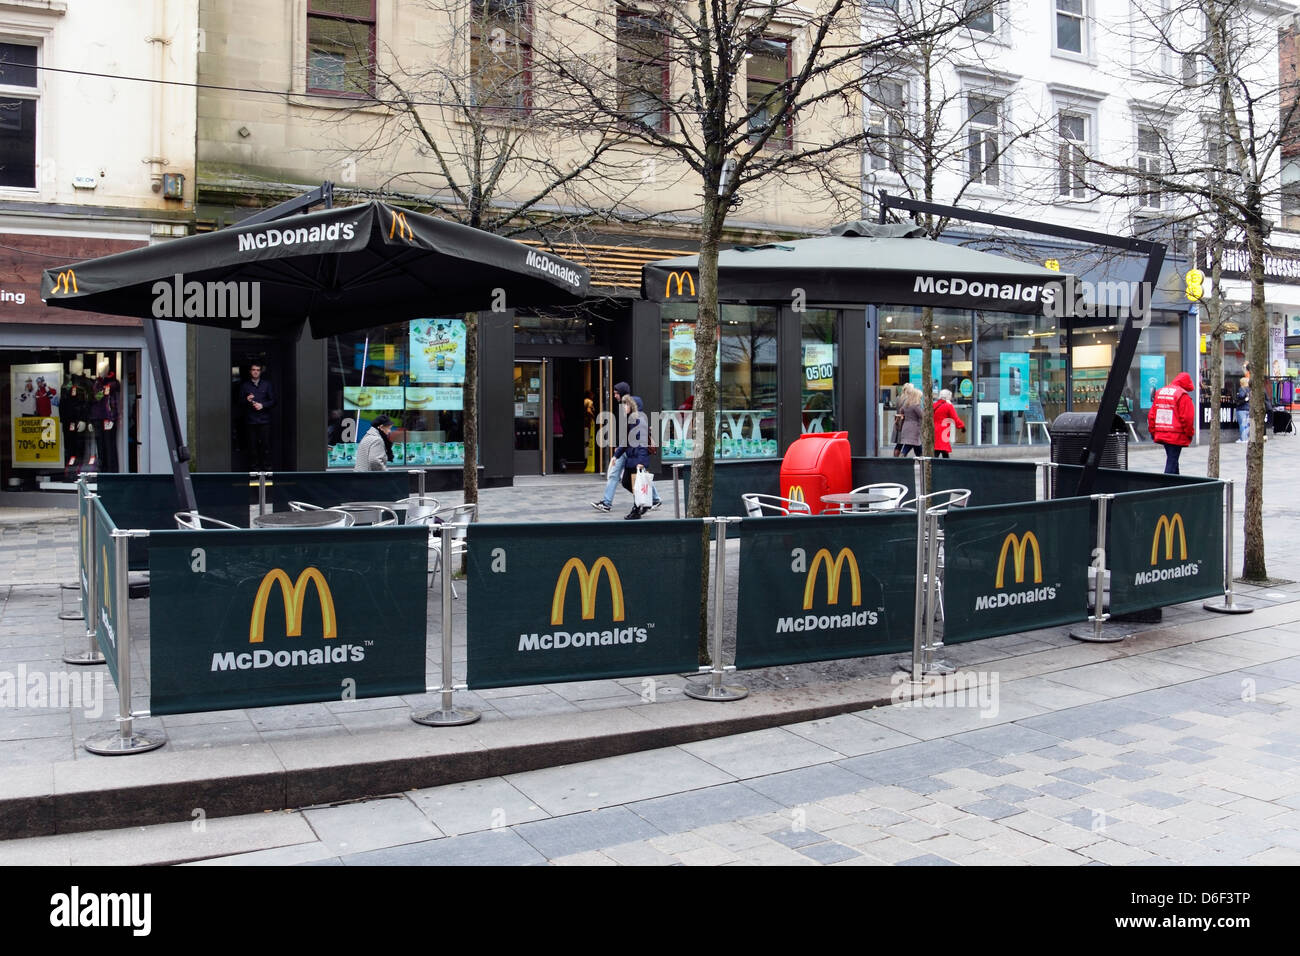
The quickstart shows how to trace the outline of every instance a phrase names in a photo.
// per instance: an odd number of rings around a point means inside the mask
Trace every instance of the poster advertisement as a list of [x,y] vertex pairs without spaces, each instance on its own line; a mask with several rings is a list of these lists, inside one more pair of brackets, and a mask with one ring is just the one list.
[[1270,336],[1269,366],[1270,370],[1269,374],[1274,377],[1283,377],[1287,375],[1286,364],[1285,327],[1280,324],[1270,324],[1269,332]]
[[[909,352],[909,381],[918,389],[922,388],[923,380],[922,363],[923,349],[913,347]],[[931,372],[932,386],[934,390],[942,389],[942,350],[937,348],[931,350]]]
[[404,409],[404,390],[400,387],[379,386],[375,387],[368,386],[358,387],[346,386],[344,390],[344,410],[367,410],[374,409],[386,411]]
[[1161,388],[1165,383],[1165,355],[1141,355],[1139,359],[1140,380],[1139,385],[1139,392],[1140,408],[1150,408],[1152,404],[1152,396],[1155,390]]
[[410,376],[412,383],[427,384],[460,384],[464,379],[465,357],[465,322],[459,319],[427,318],[412,320],[409,325]]
[[[694,382],[696,348],[694,338],[695,322],[675,322],[669,324],[669,341],[668,345],[669,363],[669,380],[675,382]],[[715,380],[720,381],[720,349],[716,351],[715,370]]]
[[55,363],[11,366],[11,381],[12,461],[15,468],[58,468],[62,463],[61,436],[58,405],[62,374],[62,365]]
[[410,410],[426,410],[447,411],[463,409],[463,387],[458,386],[426,387],[409,387],[405,389],[405,409]]
[[1028,402],[1030,355],[1026,352],[1004,352],[1000,354],[999,401],[1002,411],[1024,411],[1028,409]]
[[805,389],[811,391],[833,391],[834,361],[834,345],[829,343],[805,343],[803,358]]

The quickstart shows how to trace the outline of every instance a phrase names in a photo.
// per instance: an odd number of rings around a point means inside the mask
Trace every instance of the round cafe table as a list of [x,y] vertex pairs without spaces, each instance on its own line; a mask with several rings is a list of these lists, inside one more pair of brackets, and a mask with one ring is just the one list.
[[296,529],[311,528],[340,527],[344,525],[345,519],[343,513],[326,509],[326,510],[272,512],[267,514],[254,516],[252,520],[253,528],[291,528]]
[[840,506],[842,513],[868,513],[870,505],[891,501],[893,496],[885,493],[877,492],[851,492],[849,493],[834,493],[821,496],[821,500],[824,504]]

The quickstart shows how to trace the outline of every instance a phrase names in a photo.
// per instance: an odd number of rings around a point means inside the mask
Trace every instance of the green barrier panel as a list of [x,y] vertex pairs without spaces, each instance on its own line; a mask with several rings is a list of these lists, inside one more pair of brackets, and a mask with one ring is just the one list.
[[410,476],[403,470],[382,472],[278,472],[268,478],[267,489],[268,502],[278,511],[288,510],[290,501],[301,501],[325,507],[356,501],[395,502],[412,494]]
[[739,533],[741,544],[736,626],[737,640],[736,666],[745,668],[865,656],[911,649],[915,589],[916,513],[878,512],[870,515],[741,521]]
[[[102,474],[97,477],[96,491],[119,528],[147,530],[173,530],[176,526],[173,514],[183,509],[177,500],[173,476],[169,474]],[[256,479],[250,479],[246,473],[196,473],[190,476],[199,513],[245,528],[249,525],[250,505],[256,502]],[[134,538],[129,542],[130,570],[145,570],[148,566],[148,538]]]
[[[714,469],[714,481],[711,516],[744,516],[745,512],[741,499],[741,494],[754,493],[780,495],[780,460],[771,459],[751,462],[716,462]],[[689,464],[681,470],[683,502],[683,512],[689,500],[689,485],[691,468]],[[660,496],[671,496],[670,482],[665,482],[659,485]]]
[[151,713],[160,715],[356,698],[417,694],[425,692],[427,531],[422,528],[385,527],[340,529],[231,531],[167,531],[150,534]]
[[467,618],[468,686],[483,688],[697,671],[703,521],[684,519],[630,524],[613,533],[605,523],[513,524],[473,524],[468,531],[468,605]]
[[1071,499],[950,510],[942,520],[945,538],[944,609],[944,643],[955,643],[1074,622],[1087,618],[1087,572],[1096,538],[1095,525],[1089,523],[1092,501],[1088,498]]
[[[1198,476],[1168,475],[1161,473],[1120,470],[1103,468],[1098,470],[1092,494],[1119,494],[1135,491],[1143,491],[1164,488],[1181,488],[1206,484],[1218,480]],[[1057,465],[1056,497],[1072,496],[1083,468],[1077,465]]]
[[95,569],[96,579],[95,593],[91,598],[93,602],[93,626],[97,643],[105,658],[109,673],[116,685],[120,685],[117,650],[117,638],[120,617],[128,611],[120,607],[116,587],[117,561],[115,543],[111,533],[118,529],[99,498],[90,501],[94,529],[94,551],[89,558],[98,562]]
[[1107,565],[1110,571],[1110,612],[1116,615],[1223,594],[1223,484],[1214,482],[1190,486],[1117,495],[1108,504]]
[[962,488],[971,490],[970,506],[981,506],[1033,501],[1036,497],[1037,471],[1033,462],[1007,462],[983,460],[935,459],[931,462],[932,491]]
[[896,458],[886,456],[853,458],[851,462],[853,487],[860,487],[871,483],[890,482],[901,484],[912,490],[906,497],[910,498],[915,496],[915,458]]

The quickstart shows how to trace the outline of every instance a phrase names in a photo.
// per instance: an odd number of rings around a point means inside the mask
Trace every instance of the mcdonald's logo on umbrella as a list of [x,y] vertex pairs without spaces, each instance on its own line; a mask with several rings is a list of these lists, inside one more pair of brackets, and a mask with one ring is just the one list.
[[315,584],[322,620],[322,639],[337,638],[337,619],[332,594],[323,574],[315,567],[308,567],[298,575],[296,581],[291,582],[289,576],[281,569],[277,568],[270,571],[262,578],[253,603],[249,629],[249,643],[262,643],[264,639],[265,618],[273,589],[278,583],[283,603],[287,637],[301,637],[307,586],[310,582]]
[[578,579],[582,620],[594,620],[595,614],[597,585],[603,572],[610,584],[612,622],[622,622],[625,618],[625,605],[621,579],[612,561],[604,555],[593,563],[590,570],[578,557],[570,558],[564,565],[558,577],[553,594],[550,619],[551,625],[557,627],[563,625],[564,607],[570,577],[576,573]]
[[413,241],[414,237],[413,231],[407,220],[405,212],[391,211],[391,223],[388,237],[391,239],[395,237],[401,239],[408,241]]
[[695,282],[693,276],[687,271],[673,271],[668,274],[665,284],[665,298],[669,298],[673,295],[670,290],[675,280],[677,296],[682,297],[684,294],[683,290],[685,285],[689,284],[689,294],[692,298],[697,295]]
[[74,270],[68,269],[57,273],[51,291],[52,294],[67,294],[70,292],[74,294],[78,293],[76,275]]

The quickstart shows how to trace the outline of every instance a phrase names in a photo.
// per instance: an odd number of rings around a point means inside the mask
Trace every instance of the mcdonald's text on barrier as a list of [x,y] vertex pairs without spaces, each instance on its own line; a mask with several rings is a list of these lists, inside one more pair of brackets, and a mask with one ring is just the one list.
[[[1042,586],[1042,559],[1040,545],[1034,532],[1028,531],[1021,535],[1011,532],[1005,536],[1000,551],[994,581],[995,593],[976,596],[975,610],[987,610],[1056,599],[1058,586]],[[1013,584],[1024,584],[1027,575],[1032,571],[1031,588],[1017,591],[1002,590],[1006,587],[1007,562],[1010,557],[1012,565]],[[1032,565],[1029,560],[1032,554]]]
[[[275,587],[279,588],[284,614],[286,637],[302,637],[308,584],[314,586],[321,615],[321,640],[331,640],[338,636],[337,619],[332,592],[322,572],[317,567],[307,567],[293,581],[281,568],[274,568],[263,576],[253,601],[249,621],[248,644],[263,644],[265,639],[265,621]],[[345,643],[337,645],[319,645],[314,647],[273,650],[261,648],[240,653],[235,651],[213,652],[210,671],[222,671],[313,666],[343,663],[358,663],[365,660],[365,647],[358,644]]]
[[[1202,561],[1198,560],[1188,561],[1188,554],[1185,528],[1181,513],[1175,512],[1172,517],[1162,514],[1157,521],[1153,532],[1150,558],[1151,570],[1135,572],[1134,586],[1146,585],[1199,575]],[[1171,566],[1157,567],[1160,561],[1162,536],[1164,561],[1174,561],[1175,541],[1178,545],[1178,560],[1183,563]]]
[[[833,559],[829,550],[825,548],[818,549],[807,571],[803,593],[802,610],[812,612],[820,569],[825,568],[826,604],[838,605],[844,576],[847,570],[849,582],[849,604],[855,608],[860,606],[862,601],[861,575],[856,557],[851,549],[843,546]],[[828,631],[834,629],[876,626],[884,608],[872,609],[845,613],[793,615],[777,618],[776,633]],[[791,569],[797,573],[802,570],[803,549],[796,549]]]
[[[580,558],[572,557],[566,561],[557,577],[552,595],[549,620],[552,628],[560,628],[564,623],[564,612],[570,581],[575,579],[578,585],[580,616],[583,621],[594,621],[597,616],[598,587],[602,578],[609,584],[610,622],[616,624],[624,622],[626,611],[622,580],[614,563],[608,556],[600,556],[589,568]],[[647,642],[653,623],[642,625],[605,628],[587,631],[556,630],[550,633],[521,633],[518,646],[519,652],[622,645]]]

